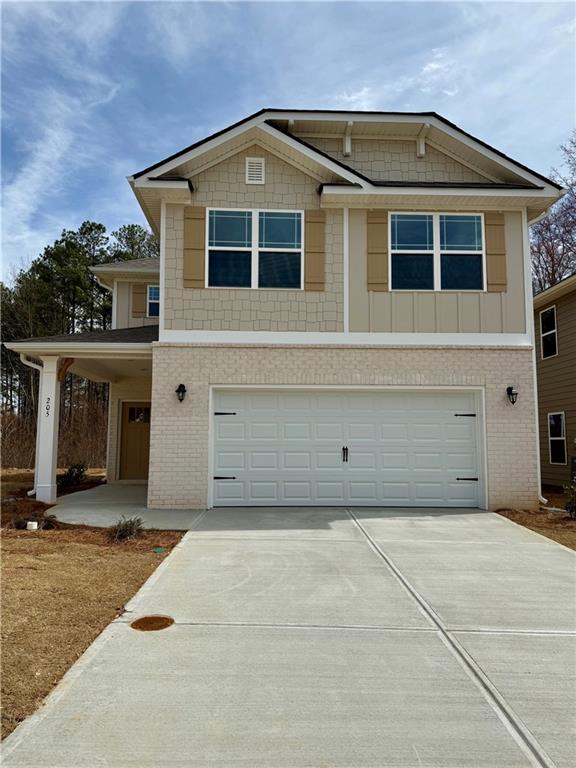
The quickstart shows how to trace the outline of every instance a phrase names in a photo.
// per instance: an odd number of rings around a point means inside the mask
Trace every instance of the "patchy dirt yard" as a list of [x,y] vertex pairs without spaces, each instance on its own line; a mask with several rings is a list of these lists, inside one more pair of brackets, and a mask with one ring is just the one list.
[[548,509],[528,510],[513,510],[501,509],[496,511],[511,520],[576,551],[576,520],[572,520],[566,511],[552,511]]
[[[4,528],[1,560],[2,574],[1,632],[2,636],[2,737],[6,736],[26,717],[34,711],[67,670],[109,622],[122,612],[123,607],[181,538],[183,532],[146,531],[136,540],[113,544],[108,543],[105,529],[60,524],[59,529],[34,532]],[[159,554],[152,551],[156,548],[164,548]]]
[[[8,497],[24,497],[28,491],[32,489],[34,484],[34,471],[15,468],[3,468],[0,475],[1,481],[1,498],[4,499]],[[98,468],[86,469],[86,478],[81,484],[68,488],[58,488],[58,495],[85,490],[86,490],[105,481],[105,469]],[[64,475],[65,469],[58,469],[58,476]]]

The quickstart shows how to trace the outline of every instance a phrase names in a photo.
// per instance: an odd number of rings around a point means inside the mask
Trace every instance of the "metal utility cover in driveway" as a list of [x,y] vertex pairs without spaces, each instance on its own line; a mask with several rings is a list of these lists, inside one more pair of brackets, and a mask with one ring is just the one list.
[[[362,768],[440,766],[444,768],[572,768],[576,752],[571,734],[575,683],[573,667],[575,617],[565,604],[574,604],[574,555],[490,513],[320,509],[238,509],[208,511],[130,603],[125,614],[109,626],[67,676],[42,709],[6,740],[3,765],[40,768],[109,768],[182,766],[220,768]],[[527,579],[525,593],[514,587],[507,612],[504,584],[509,567],[495,568],[497,552],[507,562],[516,549],[517,581]],[[175,623],[160,632],[137,632],[129,626],[136,617],[161,613],[175,618]],[[527,620],[537,591],[546,599],[537,622]],[[486,602],[478,602],[478,582],[485,584]],[[469,561],[459,572],[451,563]],[[500,602],[498,611],[490,609],[490,599]],[[536,559],[542,566],[532,574]]]

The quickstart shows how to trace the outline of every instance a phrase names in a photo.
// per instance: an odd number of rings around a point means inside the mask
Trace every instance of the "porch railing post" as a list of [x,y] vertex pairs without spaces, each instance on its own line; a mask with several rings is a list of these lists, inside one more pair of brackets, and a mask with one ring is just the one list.
[[37,448],[36,454],[37,464],[35,473],[36,479],[36,498],[46,503],[52,503],[56,501],[56,487],[59,422],[60,392],[60,383],[58,375],[58,357],[54,356],[42,357],[43,365],[40,377],[40,389],[38,407]]

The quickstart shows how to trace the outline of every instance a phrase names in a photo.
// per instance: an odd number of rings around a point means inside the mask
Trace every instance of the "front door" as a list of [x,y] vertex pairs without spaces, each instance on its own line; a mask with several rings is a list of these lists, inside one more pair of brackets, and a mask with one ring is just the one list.
[[120,461],[120,479],[147,479],[148,475],[149,461],[150,431],[150,416],[151,408],[149,402],[129,402],[122,405],[122,423]]

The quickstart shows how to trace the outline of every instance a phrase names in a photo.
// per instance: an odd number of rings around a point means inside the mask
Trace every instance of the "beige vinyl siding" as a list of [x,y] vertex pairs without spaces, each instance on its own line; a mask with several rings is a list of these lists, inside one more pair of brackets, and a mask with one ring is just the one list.
[[152,382],[150,378],[130,378],[109,384],[109,418],[108,431],[106,477],[109,483],[119,481],[119,460],[121,433],[121,408],[124,401],[151,401]]
[[[325,210],[325,260],[324,285],[322,290],[190,288],[184,284],[184,205],[167,204],[166,209],[165,289],[165,328],[179,330],[205,329],[214,330],[311,331],[343,331],[343,215],[341,210]],[[191,204],[195,207],[320,211],[318,181],[264,149],[251,147],[191,177],[194,188]],[[245,156],[266,158],[266,183],[262,185],[246,185],[245,180]]]
[[[543,484],[560,485],[567,484],[569,480],[570,464],[570,457],[576,455],[576,446],[574,442],[576,438],[576,291],[547,304],[535,311],[534,318],[535,322],[536,356],[537,369],[542,480]],[[548,413],[565,412],[565,420],[567,465],[550,464],[549,459],[548,432]],[[551,306],[556,306],[556,316],[558,356],[541,359],[540,312]]]
[[[140,316],[134,316],[132,308],[133,285],[136,283],[125,281],[117,281],[115,290],[117,306],[116,309],[116,328],[124,328],[141,327],[147,325],[158,325],[159,321],[159,317],[151,318],[146,317],[145,313]],[[156,279],[149,278],[144,285],[159,285],[159,275]]]
[[524,267],[522,227],[522,217],[520,212],[505,212],[507,290],[503,292],[421,292],[369,291],[367,287],[367,210],[351,210],[349,214],[349,239],[350,330],[355,332],[520,333],[525,333]]
[[462,164],[428,144],[424,158],[418,158],[416,154],[416,141],[404,140],[352,139],[352,154],[344,157],[342,137],[332,139],[326,138],[306,138],[307,142],[348,166],[376,180],[403,181],[486,182],[486,177]]

